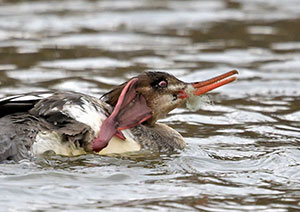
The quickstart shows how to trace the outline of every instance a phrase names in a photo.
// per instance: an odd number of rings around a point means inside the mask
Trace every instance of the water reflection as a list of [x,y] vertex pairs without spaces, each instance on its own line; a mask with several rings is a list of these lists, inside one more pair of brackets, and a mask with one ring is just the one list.
[[1,191],[0,208],[4,210],[32,211],[39,210],[90,210],[101,209],[105,211],[159,210],[246,211],[288,211],[299,210],[299,168],[300,116],[299,109],[300,51],[299,28],[300,6],[297,0],[276,1],[272,0],[243,1],[239,0],[179,1],[142,1],[138,0],[102,1],[75,0],[51,1],[22,1],[0,0],[0,96],[39,90],[73,90],[99,96],[114,86],[139,73],[150,70],[168,71],[185,81],[201,80],[234,69],[239,69],[240,74],[237,82],[217,90],[209,96],[213,104],[203,104],[201,111],[191,112],[184,108],[177,109],[162,121],[170,125],[183,134],[188,145],[185,150],[169,155],[156,155],[134,154],[112,157],[100,157],[92,155],[69,158],[51,155],[31,161],[24,161],[19,164],[0,164]]

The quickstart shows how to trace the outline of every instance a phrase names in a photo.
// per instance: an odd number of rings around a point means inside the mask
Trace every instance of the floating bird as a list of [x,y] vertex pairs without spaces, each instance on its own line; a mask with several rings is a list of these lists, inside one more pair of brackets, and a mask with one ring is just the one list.
[[50,151],[60,155],[71,156],[89,153],[109,154],[139,151],[143,149],[160,152],[167,152],[185,148],[184,138],[175,130],[162,123],[157,123],[158,120],[164,117],[172,110],[184,104],[192,97],[199,96],[211,90],[234,81],[238,72],[234,70],[205,81],[190,83],[186,83],[167,73],[161,72],[146,72],[137,76],[118,86],[103,95],[100,99],[81,93],[65,91],[49,92],[37,92],[12,96],[0,99],[0,161],[7,160],[17,161],[35,156]]

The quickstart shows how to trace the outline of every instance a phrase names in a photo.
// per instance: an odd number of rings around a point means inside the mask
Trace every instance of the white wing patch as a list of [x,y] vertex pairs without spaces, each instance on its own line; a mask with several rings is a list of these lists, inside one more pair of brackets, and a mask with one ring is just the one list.
[[54,94],[52,93],[40,93],[42,94],[31,95],[33,94],[25,95],[27,94],[23,95],[22,94],[18,95],[10,96],[3,98],[1,98],[0,101],[19,102],[17,101],[29,101],[40,100],[44,98],[48,98],[50,96]]
[[28,101],[39,100],[45,98],[46,98],[52,95],[52,93],[47,93],[47,94],[31,95],[27,95],[18,97],[12,100],[15,101]]
[[63,107],[63,112],[69,115],[69,116],[77,121],[87,125],[91,127],[95,133],[95,137],[97,137],[101,127],[102,123],[107,117],[102,113],[97,110],[92,103],[88,101],[84,98],[81,98],[82,104],[80,104],[80,105],[67,102]]

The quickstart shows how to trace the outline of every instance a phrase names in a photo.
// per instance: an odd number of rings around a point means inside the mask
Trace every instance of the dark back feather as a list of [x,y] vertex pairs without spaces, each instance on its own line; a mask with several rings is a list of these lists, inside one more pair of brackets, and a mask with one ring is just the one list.
[[36,103],[42,99],[46,97],[51,95],[51,93],[49,92],[34,92],[32,93],[28,93],[23,95],[19,95],[11,96],[4,98],[0,99],[0,118],[7,115],[16,113],[25,112],[26,112],[33,108]]

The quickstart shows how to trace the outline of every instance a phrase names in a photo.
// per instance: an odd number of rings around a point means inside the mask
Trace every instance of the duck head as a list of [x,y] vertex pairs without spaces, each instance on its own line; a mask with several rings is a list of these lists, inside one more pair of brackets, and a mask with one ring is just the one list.
[[209,91],[236,80],[235,74],[239,73],[235,70],[231,71],[208,80],[196,82],[188,83],[181,81],[174,76],[163,72],[147,72],[137,76],[124,83],[107,93],[102,97],[106,103],[110,104],[114,109],[110,116],[102,123],[99,135],[93,142],[93,151],[99,151],[106,146],[111,138],[115,135],[122,139],[125,139],[120,130],[127,129],[142,124],[152,127],[158,119],[165,117],[169,112],[185,103],[192,96],[199,96],[208,92]]

